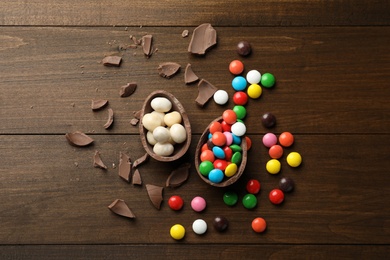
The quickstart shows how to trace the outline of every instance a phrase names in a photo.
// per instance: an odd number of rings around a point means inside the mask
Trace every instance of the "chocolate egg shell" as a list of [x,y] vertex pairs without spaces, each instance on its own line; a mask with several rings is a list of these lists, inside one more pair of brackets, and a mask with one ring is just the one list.
[[[168,92],[163,90],[158,90],[151,93],[145,100],[141,111],[140,118],[139,129],[141,141],[144,148],[147,153],[156,160],[164,162],[168,162],[176,160],[182,157],[186,153],[189,148],[191,141],[191,128],[189,119],[187,114],[182,104],[177,100],[175,96]],[[168,99],[172,104],[172,108],[169,112],[175,111],[179,112],[182,118],[182,122],[181,123],[184,127],[186,131],[187,135],[187,139],[183,143],[174,145],[174,151],[172,155],[168,156],[159,156],[153,152],[153,147],[147,140],[147,134],[148,130],[144,127],[142,123],[142,119],[144,115],[153,111],[153,109],[151,106],[151,101],[157,97],[164,97]]]
[[201,174],[199,168],[199,164],[201,163],[200,159],[200,155],[202,147],[203,144],[207,142],[208,138],[210,125],[214,122],[217,121],[221,122],[222,121],[222,117],[218,117],[209,124],[202,134],[197,145],[195,155],[195,164],[196,170],[200,178],[204,181],[210,185],[217,187],[225,187],[230,185],[234,183],[240,178],[243,173],[244,172],[247,160],[247,146],[246,139],[242,137],[241,145],[240,145],[242,149],[242,159],[236,174],[229,178],[225,177],[225,178],[222,182],[218,183],[211,182],[209,179]]

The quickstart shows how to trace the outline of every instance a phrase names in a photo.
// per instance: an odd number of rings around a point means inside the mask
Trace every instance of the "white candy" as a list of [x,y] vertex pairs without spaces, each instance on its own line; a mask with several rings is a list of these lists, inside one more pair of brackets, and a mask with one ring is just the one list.
[[259,71],[255,70],[252,70],[247,73],[246,78],[247,82],[249,82],[251,84],[257,84],[259,83],[261,79],[261,75]]
[[153,137],[157,142],[162,143],[168,142],[171,136],[170,135],[170,131],[166,128],[162,126],[157,126],[153,131]]
[[155,97],[151,102],[151,106],[155,111],[160,112],[167,112],[172,108],[172,104],[167,98],[161,97]]
[[165,124],[169,127],[175,124],[180,124],[182,120],[181,114],[179,112],[175,111],[173,111],[173,112],[165,114],[164,118],[163,119]]
[[246,132],[246,127],[244,123],[240,122],[238,122],[234,123],[231,127],[231,131],[234,135],[239,136],[239,137],[244,135]]
[[148,131],[146,136],[147,138],[148,143],[153,146],[154,145],[158,142],[154,139],[153,134],[152,132]]
[[214,93],[213,97],[214,101],[219,105],[223,105],[227,103],[229,98],[228,95],[228,93],[224,90],[218,90]]
[[169,156],[174,152],[174,148],[172,144],[168,143],[156,143],[153,148],[153,152],[157,154],[157,155],[164,156]]
[[199,235],[200,235],[204,234],[207,230],[207,223],[202,219],[198,219],[194,221],[192,225],[192,228],[194,232],[195,233]]
[[173,124],[170,129],[170,133],[172,138],[175,143],[181,143],[185,141],[187,137],[186,131],[183,125],[179,124]]
[[145,128],[150,131],[153,131],[157,126],[161,126],[161,120],[159,116],[155,114],[148,113],[144,115],[142,119],[142,123]]
[[165,126],[164,119],[165,113],[161,112],[160,112],[155,111],[151,112],[151,114],[156,115],[160,118],[161,123],[160,124],[161,126]]

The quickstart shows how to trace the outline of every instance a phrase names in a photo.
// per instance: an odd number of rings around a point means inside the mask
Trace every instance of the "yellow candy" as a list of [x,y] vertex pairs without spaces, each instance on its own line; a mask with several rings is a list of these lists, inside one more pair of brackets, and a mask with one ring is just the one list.
[[226,177],[231,177],[236,174],[238,168],[236,164],[234,163],[229,164],[225,169],[225,173],[224,171]]
[[185,229],[182,225],[178,224],[176,224],[171,227],[170,232],[171,237],[176,240],[181,240],[185,235]]
[[297,167],[301,164],[302,160],[302,158],[300,154],[296,152],[292,152],[288,154],[287,159],[287,163],[292,167]]
[[261,89],[260,85],[256,84],[252,84],[248,87],[247,92],[248,96],[253,99],[256,99],[260,97],[262,93],[262,87]]
[[266,170],[271,174],[276,174],[280,172],[281,167],[281,163],[276,159],[272,159],[268,161],[266,165]]

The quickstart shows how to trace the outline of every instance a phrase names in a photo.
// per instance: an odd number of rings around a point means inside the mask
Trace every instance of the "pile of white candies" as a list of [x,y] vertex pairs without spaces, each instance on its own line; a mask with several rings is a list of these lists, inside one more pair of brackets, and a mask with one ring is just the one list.
[[149,144],[153,146],[153,152],[160,156],[169,156],[173,154],[174,150],[174,145],[182,143],[187,139],[187,134],[185,128],[181,123],[182,121],[182,116],[178,111],[174,111],[168,112],[172,109],[172,105],[171,101],[164,97],[157,97],[151,100],[151,106],[154,111],[144,114],[142,121],[143,126],[148,130],[147,135],[147,140]]

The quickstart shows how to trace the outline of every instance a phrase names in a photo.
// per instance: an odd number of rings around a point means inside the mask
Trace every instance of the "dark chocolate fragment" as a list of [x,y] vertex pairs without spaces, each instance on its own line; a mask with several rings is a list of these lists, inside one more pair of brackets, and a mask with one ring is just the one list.
[[225,231],[228,227],[229,222],[228,221],[225,217],[221,216],[218,216],[214,218],[213,223],[214,228],[218,231],[221,232]]
[[153,39],[152,35],[146,35],[142,37],[142,41],[143,51],[145,55],[149,57],[150,55],[151,57],[152,51],[152,39]]
[[133,172],[132,183],[134,185],[142,185],[142,179],[140,173],[138,169],[135,169],[134,174]]
[[114,66],[119,67],[121,63],[122,58],[118,56],[109,56],[105,57],[102,61],[103,65],[108,66]]
[[158,66],[158,70],[159,74],[161,77],[170,78],[176,74],[179,70],[181,67],[181,65],[177,63],[173,62],[166,62],[164,63],[163,63]]
[[217,34],[215,29],[209,23],[205,23],[198,26],[198,27],[194,29],[190,43],[188,48],[188,52],[195,54],[202,55],[204,55],[208,49],[215,45],[217,42]]
[[96,110],[98,110],[104,107],[108,104],[108,100],[98,99],[100,100],[92,100],[91,105],[91,109],[95,111]]
[[107,166],[105,165],[101,159],[100,154],[100,152],[99,151],[95,151],[95,153],[93,159],[93,166],[97,168],[107,169]]
[[82,132],[76,131],[77,132],[70,133],[66,133],[65,136],[69,143],[75,146],[87,146],[91,144],[94,140]]
[[242,56],[248,56],[251,52],[251,44],[250,46],[249,42],[245,41],[240,41],[237,45],[237,53]]
[[279,183],[279,187],[282,191],[287,193],[293,191],[295,185],[294,180],[288,177],[284,177],[280,179]]
[[163,192],[163,187],[150,184],[146,184],[146,188],[148,193],[149,198],[155,208],[160,209],[163,198],[162,194]]
[[210,99],[218,89],[210,83],[207,81],[203,79],[202,78],[198,84],[198,95],[195,101],[196,101],[197,104],[203,107]]
[[134,93],[137,87],[137,83],[133,82],[129,83],[128,83],[125,85],[120,87],[120,92],[119,90],[120,97],[128,97]]
[[137,126],[139,122],[139,119],[135,118],[134,118],[130,120],[130,124],[134,126]]
[[199,80],[199,77],[193,72],[192,67],[190,63],[188,63],[185,69],[184,78],[185,84],[189,84],[195,82]]
[[110,127],[111,127],[112,124],[114,119],[114,113],[112,109],[110,107],[108,110],[108,117],[107,121],[104,125],[104,128],[107,129]]
[[123,179],[128,182],[130,182],[131,172],[132,164],[131,166],[131,161],[130,157],[125,154],[121,152],[120,151],[119,169],[119,176]]
[[267,113],[263,114],[261,119],[263,126],[267,128],[271,128],[275,126],[276,124],[276,117],[271,113]]
[[166,183],[166,187],[177,187],[181,185],[188,179],[189,173],[189,169],[191,165],[190,163],[185,163],[182,165],[177,169],[171,172],[171,173],[167,179]]
[[131,210],[127,205],[124,200],[120,199],[116,199],[115,201],[111,203],[108,207],[112,212],[118,215],[129,218],[135,218],[135,216]]
[[135,168],[136,168],[143,163],[148,160],[149,156],[150,157],[148,153],[145,153],[144,155],[134,161],[133,166]]

